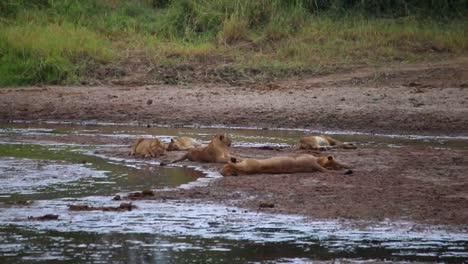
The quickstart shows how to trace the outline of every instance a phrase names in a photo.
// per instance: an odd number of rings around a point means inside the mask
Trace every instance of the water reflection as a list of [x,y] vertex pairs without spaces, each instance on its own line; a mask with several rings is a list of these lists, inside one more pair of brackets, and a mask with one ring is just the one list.
[[167,168],[141,162],[137,163],[130,163],[124,160],[118,162],[95,156],[80,153],[76,147],[58,146],[53,147],[37,145],[18,145],[0,144],[0,180],[5,181],[0,187],[0,201],[11,202],[22,200],[51,199],[66,197],[83,197],[93,195],[112,195],[116,193],[147,189],[174,187],[193,181],[205,175],[201,172],[190,168],[171,167]]
[[[214,204],[205,204],[182,201],[134,201],[137,209],[118,213],[97,211],[77,212],[68,210],[70,204],[86,204],[92,206],[114,206],[120,203],[108,197],[99,197],[37,201],[32,205],[4,209],[0,221],[5,229],[26,230],[48,234],[53,231],[70,240],[76,234],[87,234],[91,237],[97,237],[117,234],[122,240],[114,243],[119,246],[111,254],[117,254],[124,249],[131,251],[122,253],[121,259],[130,258],[136,249],[138,256],[146,255],[155,257],[154,252],[170,252],[170,259],[189,263],[193,258],[184,259],[187,254],[204,256],[206,260],[214,256],[229,259],[234,256],[238,256],[240,261],[252,260],[300,257],[316,259],[351,258],[433,261],[459,261],[468,259],[468,234],[441,231],[429,226],[421,226],[421,231],[414,231],[412,223],[398,222],[387,222],[367,224],[360,221],[357,228],[352,223],[332,220],[312,220],[298,216],[270,214],[246,211]],[[82,254],[80,245],[88,243],[80,240],[70,243],[51,242],[48,236],[47,239],[39,241],[33,246],[46,248],[65,247],[75,253],[75,248]],[[26,216],[36,216],[50,213],[59,214],[59,219],[55,221],[28,221]],[[92,256],[103,254],[98,248],[104,246],[99,242],[93,242],[97,248],[86,246]],[[21,254],[22,250],[11,249],[10,254]],[[18,234],[7,231],[5,233],[14,236]],[[14,248],[11,244],[7,243],[6,248]],[[170,242],[161,243],[161,238]],[[103,247],[108,250],[107,245]]]

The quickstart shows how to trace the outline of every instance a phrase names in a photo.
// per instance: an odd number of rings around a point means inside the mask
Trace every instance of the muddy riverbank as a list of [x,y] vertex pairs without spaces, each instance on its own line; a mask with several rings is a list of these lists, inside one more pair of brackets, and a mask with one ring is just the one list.
[[[324,153],[335,156],[338,160],[353,165],[353,175],[317,173],[309,173],[270,175],[265,174],[218,178],[207,186],[169,192],[156,193],[154,197],[145,197],[141,199],[198,199],[218,202],[233,206],[238,206],[254,210],[281,213],[301,214],[315,218],[336,218],[360,220],[391,221],[404,220],[430,224],[456,225],[463,229],[468,221],[468,211],[466,207],[468,196],[468,179],[466,172],[468,168],[467,152],[463,150],[446,150],[427,148],[404,147],[392,149],[371,149],[363,148],[353,151],[346,150],[330,151]],[[255,148],[232,148],[235,154],[244,157],[264,158],[302,152],[297,150],[288,148],[274,150]],[[223,166],[216,164],[201,164],[204,169],[218,170]],[[175,153],[170,153],[169,157],[177,157]],[[190,162],[185,162],[189,165],[200,165]]]
[[436,135],[455,135],[466,134],[468,130],[468,63],[465,58],[454,61],[442,62],[437,64],[401,65],[384,69],[357,69],[351,72],[324,76],[314,76],[307,78],[235,86],[207,83],[197,83],[174,86],[166,85],[133,86],[58,87],[0,88],[0,120],[6,122],[14,120],[37,121],[68,121],[75,122],[90,121],[124,123],[166,125],[174,127],[188,125],[215,125],[269,128],[305,128],[319,130],[347,130],[376,133]]
[[98,261],[109,257],[118,262],[151,262],[161,259],[177,263],[206,262],[226,260],[230,263],[263,262],[279,263],[341,262],[345,263],[398,261],[443,262],[461,263],[468,258],[468,214],[466,208],[468,180],[466,175],[468,138],[397,137],[349,134],[333,134],[336,139],[353,142],[359,148],[355,150],[332,150],[324,153],[353,166],[353,175],[312,173],[223,177],[217,173],[223,164],[182,162],[172,166],[160,166],[160,162],[172,160],[185,153],[171,152],[159,159],[151,158],[146,159],[127,156],[136,137],[158,138],[168,143],[173,136],[191,136],[206,144],[218,131],[228,132],[234,141],[231,150],[237,156],[260,158],[301,153],[294,147],[299,137],[312,131],[284,130],[162,128],[136,126],[29,124],[2,124],[0,128],[0,177],[4,182],[0,189],[0,262],[50,261],[60,263]]
[[[333,150],[324,152],[324,155],[334,155],[338,160],[352,165],[354,173],[350,175],[339,174],[313,173],[270,175],[264,174],[234,177],[222,177],[210,180],[207,186],[197,186],[187,189],[175,189],[168,191],[155,191],[153,196],[145,196],[140,199],[164,201],[171,200],[194,200],[219,203],[264,212],[298,214],[315,218],[381,221],[409,221],[426,224],[447,225],[456,230],[467,232],[468,212],[466,205],[468,198],[468,177],[466,173],[468,169],[468,142],[462,141],[419,139],[393,139],[373,137],[351,136],[345,139],[352,141],[358,145],[357,150]],[[55,127],[51,126],[49,131],[33,130],[29,133],[16,134],[5,131],[0,137],[1,142],[36,142],[66,144],[97,145],[101,147],[91,153],[103,157],[127,159],[131,144],[136,136],[157,136],[166,141],[175,133],[182,135],[191,135],[206,142],[218,129],[195,130],[191,129],[161,129],[130,127],[115,127],[114,131],[96,126],[83,127],[81,131],[67,130],[59,126]],[[234,137],[232,152],[237,156],[260,158],[293,154],[303,152],[294,147],[295,139],[303,133],[290,131],[275,136],[274,131],[241,131],[231,130]],[[217,172],[223,165],[207,163],[182,162],[176,166],[195,166],[207,171]],[[181,156],[184,152],[170,152],[160,159],[138,159],[144,162],[151,162],[157,170],[159,161],[169,161]],[[257,143],[245,142],[253,139]]]

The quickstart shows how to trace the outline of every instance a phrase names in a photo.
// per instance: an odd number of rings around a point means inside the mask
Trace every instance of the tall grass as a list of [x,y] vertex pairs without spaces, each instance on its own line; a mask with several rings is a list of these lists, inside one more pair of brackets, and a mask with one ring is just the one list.
[[105,63],[111,61],[116,55],[109,42],[93,32],[81,27],[77,27],[69,23],[61,24],[49,24],[44,26],[38,25],[18,25],[6,27],[4,26],[0,27],[0,85],[21,85],[41,83],[51,83],[53,84],[78,82],[80,73],[85,69],[87,63],[93,62],[100,63]]
[[466,55],[468,51],[467,16],[468,5],[466,0],[290,0],[167,0],[9,0],[0,2],[0,86],[42,83],[75,83],[84,77],[90,66],[118,63],[122,53],[131,50],[146,51],[147,56],[157,65],[176,65],[182,63],[204,64],[209,68],[225,66],[242,69],[258,69],[272,73],[279,72],[310,70],[314,71],[342,67],[399,61],[415,61],[437,57]]

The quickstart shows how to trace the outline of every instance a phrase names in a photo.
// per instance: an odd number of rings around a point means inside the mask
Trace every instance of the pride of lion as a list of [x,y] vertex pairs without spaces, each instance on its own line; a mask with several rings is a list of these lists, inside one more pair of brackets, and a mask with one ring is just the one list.
[[[315,172],[336,173],[340,170],[347,169],[346,174],[352,174],[350,165],[338,162],[333,156],[314,153],[303,153],[286,156],[277,156],[264,159],[242,158],[234,156],[230,153],[231,139],[226,133],[217,133],[208,145],[203,146],[197,141],[188,137],[173,138],[168,145],[158,139],[149,139],[137,138],[130,154],[137,155],[147,158],[165,155],[165,151],[186,151],[183,155],[168,163],[174,163],[186,160],[199,162],[226,163],[226,165],[220,170],[220,174],[224,176],[233,176],[257,174],[274,174]],[[299,141],[298,149],[323,150],[333,148],[356,149],[356,146],[351,143],[341,142],[329,136],[323,135],[301,137]]]

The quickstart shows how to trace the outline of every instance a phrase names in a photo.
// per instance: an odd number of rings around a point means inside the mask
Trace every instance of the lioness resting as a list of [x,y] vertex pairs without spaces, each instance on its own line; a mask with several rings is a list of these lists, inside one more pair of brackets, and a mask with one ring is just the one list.
[[202,147],[198,147],[190,149],[188,151],[184,156],[169,163],[179,162],[187,159],[191,161],[207,162],[226,163],[230,160],[231,156],[229,152],[228,148],[231,144],[231,138],[226,134],[217,134],[209,144],[208,146]]
[[[322,172],[331,172],[338,173],[333,170],[350,169],[350,166],[345,164],[340,163],[331,156],[322,156],[318,157],[311,154],[304,153],[292,156],[282,156],[265,159],[245,159],[239,162],[234,158],[225,166],[221,169],[220,173],[224,176],[234,176],[252,174],[275,174],[290,173],[313,172],[317,171]],[[352,170],[348,170],[345,174],[351,174]]]
[[166,144],[161,141],[162,140],[156,139],[152,139],[138,138],[135,142],[133,146],[132,150],[129,155],[137,155],[145,157],[145,158],[150,157],[155,157],[164,155],[166,148]]
[[329,149],[334,147],[338,148],[351,149],[356,149],[357,147],[351,143],[343,142],[334,139],[329,136],[324,135],[321,135],[317,136],[306,136],[301,138],[300,141],[299,148],[301,149],[324,150]]
[[203,145],[192,138],[186,137],[181,137],[174,140],[173,137],[168,145],[167,150],[170,151],[186,150],[197,147]]

